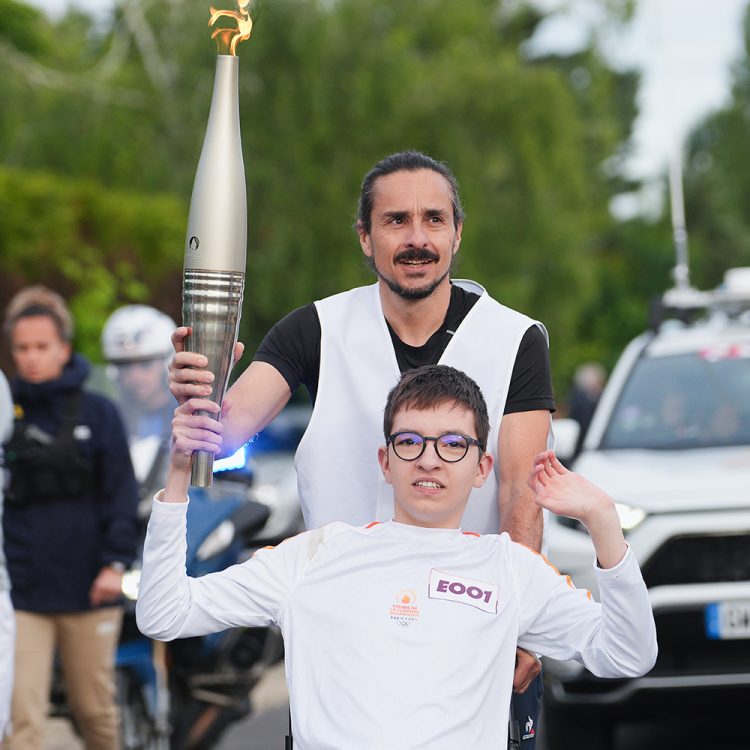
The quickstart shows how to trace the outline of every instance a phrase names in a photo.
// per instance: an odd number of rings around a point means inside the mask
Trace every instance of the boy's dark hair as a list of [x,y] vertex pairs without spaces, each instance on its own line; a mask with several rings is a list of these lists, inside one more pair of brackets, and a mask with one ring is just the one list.
[[489,418],[485,400],[477,383],[462,371],[446,365],[427,365],[405,372],[397,384],[389,393],[384,411],[384,435],[386,439],[391,434],[395,415],[403,409],[413,408],[422,410],[432,408],[448,403],[454,403],[462,406],[473,413],[477,439],[485,449],[489,432]]
[[365,176],[362,183],[355,228],[364,230],[368,235],[371,231],[371,216],[374,199],[374,187],[378,178],[400,171],[408,171],[412,172],[424,169],[431,170],[444,177],[449,185],[451,193],[454,225],[456,228],[463,221],[464,215],[458,189],[457,180],[448,166],[418,151],[405,151],[389,155],[376,164]]

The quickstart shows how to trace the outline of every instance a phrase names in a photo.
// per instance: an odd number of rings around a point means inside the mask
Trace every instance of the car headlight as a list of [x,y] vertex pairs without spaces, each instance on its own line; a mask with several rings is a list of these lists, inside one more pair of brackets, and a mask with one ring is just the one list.
[[623,531],[630,531],[640,524],[646,516],[646,512],[641,508],[632,506],[623,503],[615,502],[615,508],[618,514]]
[[225,520],[214,529],[203,541],[197,551],[196,556],[198,560],[204,561],[225,550],[231,543],[235,534],[235,528],[234,523],[230,520]]
[[138,596],[141,573],[141,569],[132,569],[126,571],[123,575],[121,585],[121,589],[124,596],[128,599],[133,601],[137,600]]
[[[623,503],[615,502],[615,508],[618,515],[623,532],[631,531],[641,523],[647,515],[646,511],[638,507],[631,506]],[[584,533],[588,533],[586,526],[576,519],[565,516],[557,516],[558,523],[564,526]]]

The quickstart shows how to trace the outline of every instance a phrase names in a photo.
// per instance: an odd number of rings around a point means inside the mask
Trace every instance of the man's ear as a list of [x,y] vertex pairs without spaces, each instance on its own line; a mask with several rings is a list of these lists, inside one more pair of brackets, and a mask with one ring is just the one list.
[[357,222],[357,231],[362,251],[368,257],[372,257],[372,249],[370,236],[361,222]]
[[387,446],[380,446],[378,450],[378,460],[386,483],[391,484],[391,478],[389,462],[389,454]]
[[456,228],[456,236],[454,240],[452,254],[454,255],[459,251],[461,241],[463,224],[461,221]]
[[494,461],[493,456],[486,451],[481,458],[477,466],[477,473],[474,480],[473,486],[477,488],[481,487],[485,482],[491,473]]

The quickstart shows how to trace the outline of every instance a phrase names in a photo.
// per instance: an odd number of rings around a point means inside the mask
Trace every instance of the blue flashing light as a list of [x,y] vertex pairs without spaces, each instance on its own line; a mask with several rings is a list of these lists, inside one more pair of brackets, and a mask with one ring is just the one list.
[[230,456],[220,459],[214,461],[213,470],[213,474],[225,471],[242,469],[246,464],[247,452],[247,446],[243,444],[235,453]]

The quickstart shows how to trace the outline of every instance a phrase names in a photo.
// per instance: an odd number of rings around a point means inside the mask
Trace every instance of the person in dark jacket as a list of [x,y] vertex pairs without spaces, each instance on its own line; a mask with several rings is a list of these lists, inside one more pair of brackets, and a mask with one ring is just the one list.
[[606,370],[599,362],[585,362],[576,369],[574,376],[573,384],[568,397],[569,409],[569,416],[579,423],[579,432],[574,453],[575,457],[580,453],[597,404],[606,383]]
[[40,286],[21,291],[8,305],[5,326],[17,375],[11,382],[15,419],[14,433],[5,446],[6,463],[11,473],[4,517],[5,548],[17,626],[15,669],[16,679],[13,695],[11,749],[42,749],[54,650],[59,653],[70,706],[88,750],[111,750],[118,747],[118,718],[114,695],[114,658],[122,617],[120,602],[122,573],[135,557],[137,538],[137,490],[124,429],[113,402],[82,389],[90,368],[85,358],[71,352],[72,320],[61,296]]

